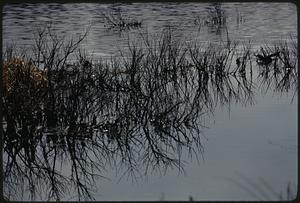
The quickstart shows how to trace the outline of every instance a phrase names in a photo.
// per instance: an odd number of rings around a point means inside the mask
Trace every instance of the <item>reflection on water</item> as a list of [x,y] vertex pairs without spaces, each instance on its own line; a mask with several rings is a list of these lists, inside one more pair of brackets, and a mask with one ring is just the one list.
[[[177,33],[178,29],[171,26],[154,36],[150,33],[139,32],[134,38],[125,40],[120,33],[135,32],[145,25],[155,27],[153,23],[161,8],[151,3],[144,7],[140,4],[96,5],[99,11],[112,7],[115,13],[104,13],[104,18],[113,32],[118,32],[118,36],[109,34],[95,41],[96,32],[93,24],[84,34],[69,40],[57,35],[55,30],[64,25],[60,18],[54,17],[54,13],[65,15],[78,23],[71,22],[72,29],[83,24],[82,15],[92,15],[91,19],[98,21],[97,9],[93,9],[90,4],[39,4],[35,6],[28,4],[22,4],[18,7],[5,7],[4,31],[4,39],[10,41],[8,34],[19,29],[24,32],[12,36],[18,43],[20,36],[29,38],[21,42],[33,45],[32,51],[19,52],[14,47],[6,48],[4,55],[4,79],[3,112],[5,196],[9,199],[27,199],[60,200],[66,198],[67,194],[74,194],[78,200],[92,199],[96,183],[107,177],[101,175],[108,168],[123,168],[127,174],[136,180],[152,171],[171,171],[175,168],[180,172],[184,172],[188,160],[182,158],[187,151],[190,157],[197,157],[204,154],[203,140],[206,128],[205,119],[215,114],[217,107],[230,107],[234,102],[247,106],[254,105],[257,91],[294,92],[294,98],[297,90],[297,43],[293,38],[270,44],[264,44],[250,41],[239,42],[231,35],[230,16],[231,10],[240,4],[233,4],[232,8],[225,4],[203,4],[200,10],[206,10],[205,16],[189,15],[185,9],[192,8],[190,4],[183,4],[185,8],[179,9],[182,4],[160,4],[178,16],[182,10],[182,19],[174,22],[173,14],[163,18],[162,26],[166,23],[169,17],[173,20],[170,24],[177,23],[193,17],[194,31],[198,33],[207,28],[214,30],[217,34],[223,36],[224,40],[204,44],[202,38],[188,39]],[[19,21],[30,24],[35,16],[26,18],[35,9],[41,13],[42,21],[51,20],[54,27],[48,26],[39,28],[32,43],[23,24],[9,28],[5,25],[15,21],[14,13],[21,9],[24,16]],[[79,47],[83,43],[92,48],[88,43],[103,43],[105,54],[117,51],[108,44],[116,38],[122,42],[118,57],[95,60]],[[130,20],[123,15],[121,11],[133,16]],[[42,19],[45,12],[52,18]],[[206,39],[215,32],[209,30]],[[29,197],[22,193],[29,191]],[[72,10],[78,12],[73,15]]]

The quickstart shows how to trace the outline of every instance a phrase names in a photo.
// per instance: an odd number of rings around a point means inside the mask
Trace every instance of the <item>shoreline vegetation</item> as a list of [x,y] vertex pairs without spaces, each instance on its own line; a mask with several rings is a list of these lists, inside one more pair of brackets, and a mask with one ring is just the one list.
[[[187,43],[175,37],[171,29],[164,29],[161,34],[154,37],[144,34],[136,41],[128,41],[128,50],[120,51],[120,57],[113,57],[109,60],[94,61],[84,50],[79,49],[80,43],[88,36],[89,29],[77,39],[66,41],[52,32],[51,27],[47,26],[38,30],[35,36],[32,56],[26,56],[26,51],[18,53],[14,47],[6,48],[3,58],[3,112],[5,197],[10,198],[18,198],[13,195],[24,193],[21,185],[26,185],[32,199],[36,199],[42,190],[47,190],[47,197],[38,197],[42,199],[59,200],[67,193],[76,193],[79,201],[93,199],[92,193],[97,178],[102,178],[101,173],[107,165],[118,168],[122,166],[127,169],[124,175],[136,179],[152,171],[165,172],[170,168],[176,168],[183,173],[185,161],[181,159],[182,151],[187,149],[191,158],[203,153],[202,139],[205,138],[202,132],[206,127],[203,123],[204,117],[213,113],[216,106],[228,106],[233,102],[251,106],[254,102],[254,93],[258,86],[266,90],[272,89],[278,92],[286,92],[293,90],[295,96],[298,89],[297,54],[297,43],[293,38],[290,45],[285,40],[272,45],[262,45],[259,50],[252,50],[251,42],[239,43],[230,39],[227,33],[227,42],[216,45],[193,42]],[[254,66],[258,66],[258,74],[256,78]],[[62,162],[67,175],[61,172]],[[69,63],[71,57],[76,58],[75,62]]]

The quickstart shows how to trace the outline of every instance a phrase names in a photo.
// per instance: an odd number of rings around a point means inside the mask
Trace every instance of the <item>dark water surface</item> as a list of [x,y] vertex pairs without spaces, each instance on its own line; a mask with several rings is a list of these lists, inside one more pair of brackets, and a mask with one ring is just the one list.
[[[257,76],[258,65],[254,64],[254,72],[255,90],[252,103],[245,105],[233,102],[223,106],[218,105],[213,114],[204,118],[204,122],[207,127],[203,129],[203,143],[204,151],[203,155],[199,155],[199,163],[194,159],[185,164],[186,174],[178,174],[178,169],[170,169],[164,174],[150,173],[141,180],[135,181],[125,178],[120,179],[123,168],[117,175],[114,169],[108,168],[102,175],[109,179],[100,179],[97,183],[98,189],[94,194],[95,199],[100,201],[113,200],[187,200],[191,196],[196,200],[257,200],[262,199],[277,200],[276,195],[268,190],[263,182],[267,183],[276,193],[285,192],[289,182],[295,193],[297,184],[297,157],[297,93],[295,89],[285,92],[265,91],[260,88]],[[220,4],[227,19],[224,25],[210,25],[198,19],[206,19],[208,11],[215,5],[208,3],[143,3],[121,4],[92,4],[88,3],[74,4],[26,4],[6,5],[3,9],[3,45],[13,42],[19,47],[31,47],[35,27],[51,22],[55,32],[60,35],[73,36],[83,33],[86,28],[91,24],[91,29],[87,38],[82,42],[82,47],[96,59],[118,55],[118,51],[127,48],[128,44],[127,39],[138,39],[141,33],[157,34],[161,32],[163,28],[170,27],[187,41],[196,40],[205,43],[219,43],[227,39],[226,29],[230,39],[245,42],[251,41],[252,50],[259,50],[260,46],[267,44],[271,46],[276,42],[283,39],[290,42],[290,37],[297,37],[297,18],[296,5],[289,3],[226,3]],[[101,14],[119,9],[130,18],[142,21],[141,28],[122,31],[114,29],[108,29]],[[260,185],[265,192],[259,191]]]

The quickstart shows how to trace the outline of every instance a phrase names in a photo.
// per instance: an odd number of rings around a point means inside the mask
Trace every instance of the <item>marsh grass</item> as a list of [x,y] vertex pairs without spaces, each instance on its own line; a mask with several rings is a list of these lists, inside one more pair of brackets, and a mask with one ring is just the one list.
[[282,93],[287,92],[294,89],[294,94],[293,99],[298,89],[298,63],[297,44],[294,38],[290,35],[290,40],[282,40],[277,42],[272,46],[265,45],[261,47],[260,52],[261,55],[269,56],[276,55],[272,59],[268,64],[264,64],[258,63],[259,67],[259,72],[260,85],[264,91],[268,91],[269,88],[273,87],[274,91]]
[[220,32],[220,29],[226,27],[226,20],[227,16],[224,9],[222,7],[220,3],[212,3],[207,9],[204,15],[201,14],[195,17],[194,20],[194,24],[199,27],[197,28],[200,30],[202,26],[207,26],[217,32]]
[[[252,103],[253,94],[252,67],[250,55],[251,46],[246,44],[240,54],[236,51],[237,43],[227,38],[227,42],[216,45],[209,44],[200,46],[196,41],[189,45],[178,37],[168,28],[154,38],[148,35],[141,35],[140,41],[128,41],[128,50],[120,50],[120,57],[113,57],[108,61],[95,61],[78,47],[87,34],[88,30],[78,38],[66,41],[53,33],[50,26],[38,29],[33,49],[33,55],[23,59],[33,61],[34,65],[46,72],[47,82],[46,88],[31,90],[43,92],[38,96],[30,95],[16,99],[18,88],[3,98],[4,132],[4,160],[5,184],[8,189],[5,196],[18,199],[12,195],[28,191],[32,199],[46,190],[46,196],[39,199],[59,200],[70,194],[75,193],[79,200],[94,199],[92,194],[97,178],[106,178],[101,175],[107,166],[126,169],[122,177],[128,175],[135,180],[151,171],[166,171],[172,168],[177,168],[179,172],[184,172],[185,160],[181,158],[183,151],[187,150],[190,156],[198,159],[198,155],[203,153],[203,131],[206,127],[203,123],[203,117],[214,112],[217,105],[228,105],[232,102]],[[12,48],[4,54],[8,57],[19,57]],[[234,60],[240,57],[240,63],[235,66]],[[75,56],[76,60],[71,63],[69,59]]]
[[116,29],[120,31],[124,31],[127,30],[140,28],[143,22],[129,17],[120,9],[116,9],[118,10],[112,10],[105,12],[107,13],[102,12],[101,15],[104,20],[105,24],[105,28],[106,27],[109,29]]

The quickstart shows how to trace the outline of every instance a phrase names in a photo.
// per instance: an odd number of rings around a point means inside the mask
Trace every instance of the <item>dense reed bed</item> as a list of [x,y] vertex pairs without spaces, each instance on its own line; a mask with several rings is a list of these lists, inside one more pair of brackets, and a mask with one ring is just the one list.
[[[25,74],[8,74],[8,77],[20,82],[7,82],[3,102],[4,161],[5,193],[7,198],[18,198],[10,195],[21,194],[25,191],[29,191],[32,199],[36,199],[38,195],[46,193],[47,197],[38,197],[42,199],[59,200],[69,193],[75,193],[79,200],[93,199],[92,193],[97,178],[106,178],[101,176],[107,165],[113,168],[126,167],[126,174],[137,179],[151,171],[165,171],[170,168],[177,168],[180,172],[184,171],[183,151],[189,151],[189,155],[198,157],[204,150],[202,143],[205,116],[214,112],[215,108],[220,105],[229,106],[231,102],[249,104],[253,102],[252,60],[251,43],[243,45],[241,51],[237,51],[238,44],[228,39],[226,43],[217,45],[194,42],[188,43],[175,37],[169,28],[157,36],[141,35],[140,40],[128,42],[128,50],[121,50],[121,56],[110,60],[95,61],[78,48],[88,31],[77,39],[66,41],[53,33],[50,27],[45,27],[37,32],[32,56],[15,53],[13,49],[7,49],[4,58],[4,64],[17,58],[23,61],[19,67],[20,71],[33,67],[43,78],[43,85],[36,85],[37,79],[32,80],[34,72],[29,71]],[[296,53],[284,44],[279,44],[271,48],[263,48],[264,52],[263,57],[279,51],[278,62],[273,57],[269,64],[262,64],[264,71],[270,73],[269,65],[281,70],[282,80],[296,84],[296,63],[291,60],[292,55]],[[277,89],[288,88],[287,82],[279,82]],[[70,62],[71,57],[77,60]],[[265,80],[271,79],[264,76]]]

